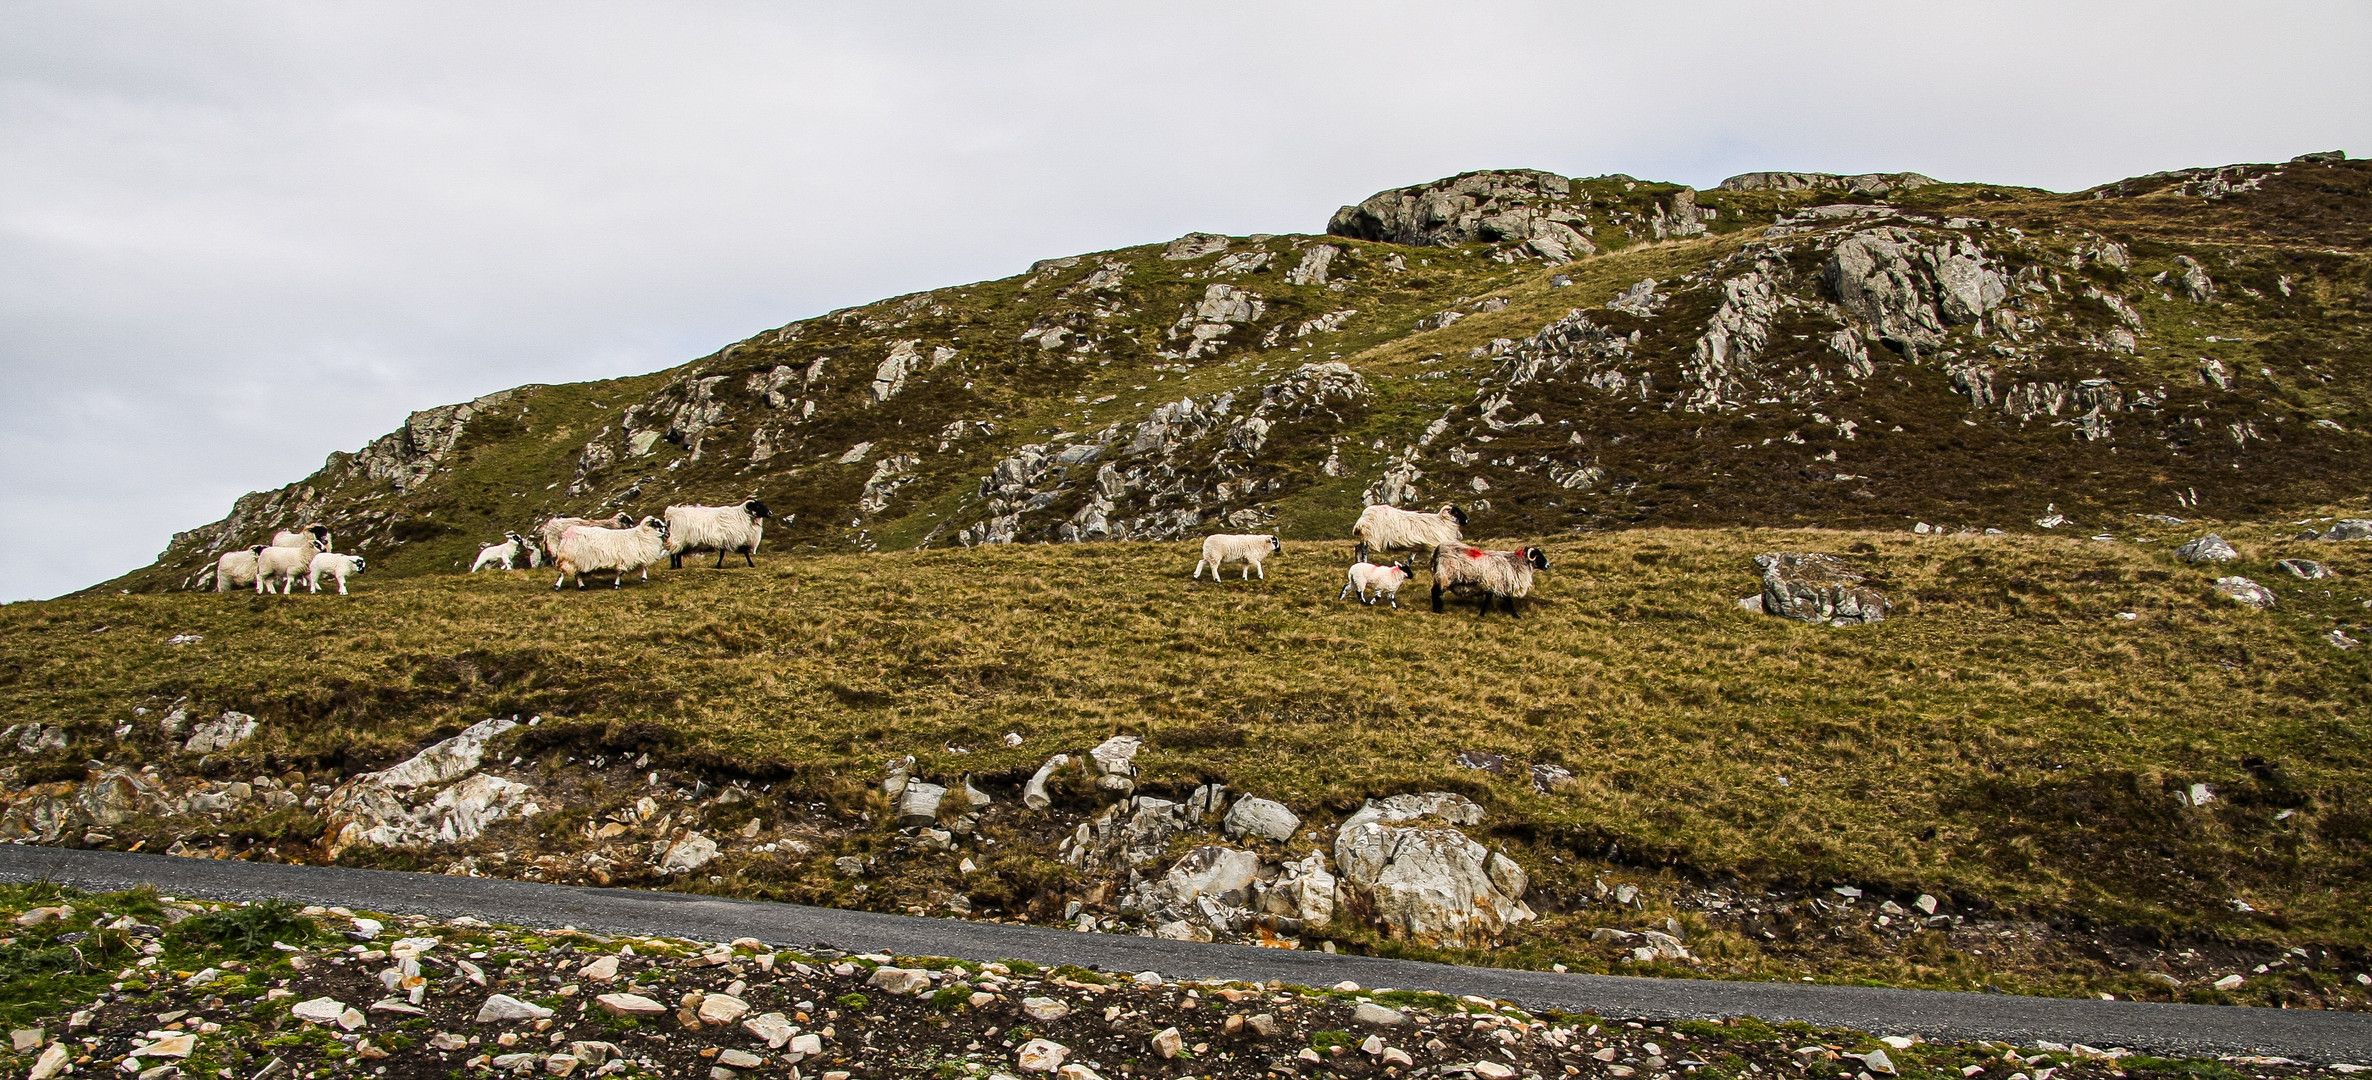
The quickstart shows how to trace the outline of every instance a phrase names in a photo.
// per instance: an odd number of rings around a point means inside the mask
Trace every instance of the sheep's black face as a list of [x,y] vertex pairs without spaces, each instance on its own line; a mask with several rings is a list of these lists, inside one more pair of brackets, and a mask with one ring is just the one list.
[[1405,560],[1393,565],[1392,569],[1396,570],[1404,578],[1413,578],[1413,568],[1410,563]]
[[250,549],[251,555],[260,556],[266,549],[267,545],[259,545]]
[[1550,569],[1550,563],[1544,551],[1535,547],[1529,547],[1524,550],[1525,559],[1535,568],[1544,571]]
[[1469,517],[1463,510],[1452,504],[1446,508],[1451,518],[1462,528],[1469,524]]
[[1277,538],[1273,536],[1270,536],[1272,553],[1278,554],[1282,553],[1281,541]]
[[754,520],[765,520],[770,518],[770,512],[766,505],[760,501],[753,499],[744,504],[744,509]]

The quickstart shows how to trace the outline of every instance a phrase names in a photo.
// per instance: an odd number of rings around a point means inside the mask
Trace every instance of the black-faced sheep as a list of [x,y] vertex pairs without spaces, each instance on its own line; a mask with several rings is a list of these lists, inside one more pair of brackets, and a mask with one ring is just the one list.
[[1256,569],[1265,581],[1264,558],[1271,554],[1282,554],[1281,544],[1276,536],[1267,534],[1215,534],[1206,538],[1193,576],[1198,580],[1205,566],[1209,566],[1215,581],[1221,580],[1222,567],[1227,563],[1240,561],[1246,564],[1239,580],[1249,579]]
[[626,570],[639,570],[643,581],[648,581],[648,568],[666,556],[668,525],[657,517],[646,517],[637,527],[629,529],[609,529],[594,525],[579,525],[567,529],[554,553],[560,575],[554,586],[556,591],[572,580],[580,590],[586,586],[578,578],[584,573],[606,569],[614,570],[613,588],[621,587]]
[[503,570],[508,571],[514,568],[514,561],[523,549],[532,553],[533,548],[526,539],[513,532],[506,532],[506,541],[481,548],[470,569],[471,574],[489,565],[499,564]]
[[234,587],[248,587],[256,584],[258,558],[267,545],[258,545],[247,549],[223,553],[217,561],[214,586],[217,592],[225,592]]
[[1413,577],[1413,568],[1407,560],[1385,566],[1362,561],[1352,564],[1348,570],[1346,586],[1337,599],[1347,598],[1356,593],[1361,602],[1371,606],[1380,599],[1388,599],[1392,608],[1397,611],[1397,594],[1401,586]]
[[550,553],[555,560],[563,534],[572,527],[589,525],[623,530],[635,527],[635,520],[628,514],[620,513],[609,518],[553,517],[539,526],[538,533],[544,551]]
[[308,551],[334,551],[333,537],[330,529],[325,525],[314,523],[297,530],[279,530],[274,536],[271,546],[290,548]]
[[671,568],[682,568],[682,554],[689,551],[714,549],[717,553],[716,568],[722,568],[727,553],[743,554],[748,565],[754,567],[754,554],[761,540],[765,522],[771,514],[763,502],[753,499],[737,506],[719,507],[696,505],[667,506],[665,514],[669,530],[668,547]]
[[1444,611],[1444,590],[1462,597],[1479,596],[1482,603],[1477,617],[1487,615],[1494,599],[1501,600],[1510,616],[1518,614],[1515,600],[1528,596],[1534,581],[1534,572],[1549,570],[1550,563],[1544,551],[1533,546],[1510,551],[1491,551],[1463,544],[1450,544],[1437,548],[1432,559],[1432,608],[1435,613]]
[[1371,554],[1397,551],[1430,552],[1444,545],[1458,542],[1469,517],[1455,505],[1445,505],[1435,512],[1407,511],[1383,504],[1374,504],[1364,510],[1352,529],[1357,542],[1353,558],[1363,562]]
[[326,573],[336,581],[339,595],[348,594],[346,583],[348,576],[358,575],[364,571],[365,558],[359,555],[321,552],[314,555],[308,564],[307,577],[310,592],[318,593],[321,579]]

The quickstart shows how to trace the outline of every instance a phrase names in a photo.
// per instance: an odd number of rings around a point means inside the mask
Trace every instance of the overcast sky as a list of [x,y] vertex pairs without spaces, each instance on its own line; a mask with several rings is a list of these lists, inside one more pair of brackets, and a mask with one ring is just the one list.
[[147,563],[175,531],[221,518],[238,494],[283,485],[400,424],[407,412],[529,382],[587,379],[670,367],[765,327],[888,295],[1012,274],[1038,258],[1158,241],[1187,231],[1319,232],[1334,208],[1380,190],[1482,167],[1527,167],[1709,184],[1747,170],[1896,171],[2068,189],[2165,169],[2372,148],[2372,4],[1865,4],[903,4],[105,3],[10,3],[0,28],[0,510],[19,538],[0,547],[0,600],[55,596]]

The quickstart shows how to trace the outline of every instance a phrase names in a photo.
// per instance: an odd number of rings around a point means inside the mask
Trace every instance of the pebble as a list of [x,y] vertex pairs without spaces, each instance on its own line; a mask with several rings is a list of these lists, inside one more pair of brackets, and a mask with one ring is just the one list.
[[1394,1026],[1404,1023],[1406,1019],[1405,1015],[1395,1010],[1370,1002],[1360,1002],[1353,1011],[1352,1018],[1355,1022],[1381,1026]]
[[634,1017],[660,1015],[669,1011],[664,1005],[650,998],[630,993],[614,993],[597,996],[596,1002],[606,1011],[613,1015]]
[[488,996],[476,1016],[476,1023],[497,1023],[546,1019],[553,1015],[553,1010],[503,994],[498,993]]

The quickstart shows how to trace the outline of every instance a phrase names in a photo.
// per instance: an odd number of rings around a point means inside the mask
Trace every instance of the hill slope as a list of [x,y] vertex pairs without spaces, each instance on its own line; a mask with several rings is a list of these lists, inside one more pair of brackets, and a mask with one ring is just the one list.
[[1364,501],[1469,503],[1483,532],[1536,536],[1647,524],[2017,527],[2055,511],[2092,530],[2133,512],[2244,518],[2360,498],[2371,409],[2364,314],[2372,284],[2372,162],[2315,159],[2160,174],[2070,195],[1914,177],[1747,174],[1706,193],[1618,176],[1579,180],[1531,171],[1481,172],[1382,194],[1336,213],[1327,236],[1209,237],[1039,262],[1026,275],[897,298],[768,330],[676,369],[604,382],[518,388],[435,410],[287,488],[242,497],[226,519],[179,534],[155,565],[100,587],[141,591],[199,585],[217,553],[317,520],[398,576],[463,567],[476,547],[556,513],[650,512],[672,502],[764,499],[782,515],[767,540],[776,550],[868,550],[1036,540],[1170,539],[1220,528],[1339,538]]

